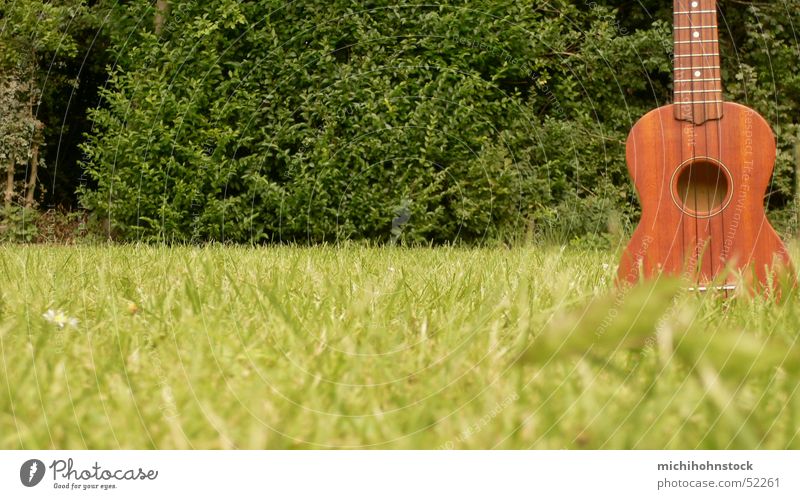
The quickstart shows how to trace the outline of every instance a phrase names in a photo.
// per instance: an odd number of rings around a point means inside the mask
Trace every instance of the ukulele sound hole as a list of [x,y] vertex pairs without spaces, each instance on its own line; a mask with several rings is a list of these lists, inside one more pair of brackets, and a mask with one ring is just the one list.
[[684,165],[678,173],[675,187],[679,206],[683,211],[696,216],[713,216],[721,211],[729,197],[730,185],[729,177],[726,169],[719,164],[708,160],[699,160]]

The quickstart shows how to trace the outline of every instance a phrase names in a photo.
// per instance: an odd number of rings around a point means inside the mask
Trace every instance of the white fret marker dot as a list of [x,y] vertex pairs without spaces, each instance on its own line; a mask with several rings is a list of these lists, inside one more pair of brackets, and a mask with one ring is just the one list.
[[695,71],[694,76],[697,77],[701,76],[701,71],[697,70],[699,71]]
[[698,7],[698,3],[697,1],[693,1],[691,4],[692,9],[693,8],[697,8]]
[[695,38],[699,38],[700,34],[700,33],[696,31],[693,33],[693,37]]

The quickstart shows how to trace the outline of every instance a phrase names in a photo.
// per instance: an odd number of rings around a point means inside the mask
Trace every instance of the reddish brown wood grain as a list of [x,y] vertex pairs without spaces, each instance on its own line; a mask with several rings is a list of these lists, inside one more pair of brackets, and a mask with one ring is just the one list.
[[[626,155],[628,168],[641,202],[643,216],[622,257],[618,272],[619,283],[634,283],[643,278],[651,278],[664,274],[682,277],[701,286],[732,283],[737,270],[748,278],[748,287],[766,289],[780,266],[791,269],[791,264],[785,247],[765,216],[764,199],[771,178],[776,152],[774,136],[768,123],[754,110],[735,103],[723,103],[723,118],[697,123],[676,120],[673,104],[652,111],[639,120],[628,136]],[[682,165],[703,157],[722,164],[729,171],[727,204],[715,215],[706,217],[687,214],[685,203],[676,202],[675,173]]]

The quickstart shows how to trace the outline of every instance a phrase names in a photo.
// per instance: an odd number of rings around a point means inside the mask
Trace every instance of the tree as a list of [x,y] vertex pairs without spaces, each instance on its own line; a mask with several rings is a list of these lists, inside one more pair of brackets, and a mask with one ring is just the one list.
[[155,7],[156,11],[154,19],[154,30],[156,34],[160,35],[162,34],[167,15],[168,15],[169,5],[167,0],[157,0]]
[[[68,32],[69,25],[86,11],[83,0],[66,0],[55,2],[45,2],[34,0],[0,0],[0,18],[3,26],[0,32],[0,109],[4,110],[0,118],[0,161],[6,172],[4,195],[5,221],[7,226],[12,211],[18,206],[30,209],[34,206],[38,174],[42,161],[40,152],[44,142],[44,123],[37,118],[46,68],[42,68],[43,61],[51,62],[55,58],[72,57],[76,51],[76,44]],[[21,181],[17,180],[20,166],[24,167]]]

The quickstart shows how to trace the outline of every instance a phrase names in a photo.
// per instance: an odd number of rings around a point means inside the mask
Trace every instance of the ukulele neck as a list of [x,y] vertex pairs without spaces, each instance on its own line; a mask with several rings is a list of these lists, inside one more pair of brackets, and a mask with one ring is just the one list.
[[674,0],[674,89],[675,119],[689,121],[697,125],[707,121],[721,118],[723,106],[720,66],[716,0]]

